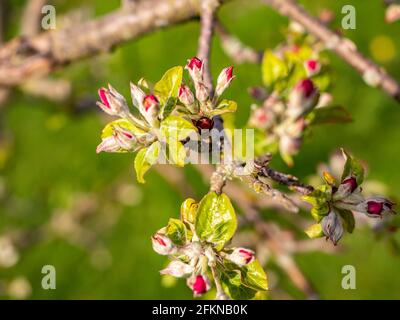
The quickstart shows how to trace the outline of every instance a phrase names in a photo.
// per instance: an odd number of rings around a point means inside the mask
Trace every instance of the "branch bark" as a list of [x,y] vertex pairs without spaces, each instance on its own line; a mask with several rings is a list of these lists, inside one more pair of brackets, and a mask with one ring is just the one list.
[[[133,11],[119,9],[98,19],[65,29],[42,33],[33,37],[25,37],[17,38],[0,48],[0,86],[15,86],[25,81],[30,77],[47,74],[57,68],[78,60],[111,50],[113,47],[163,27],[187,21],[199,15],[200,0],[150,0],[138,2]],[[229,0],[221,0],[222,3]]]
[[284,15],[300,24],[311,34],[324,43],[327,48],[333,51],[351,66],[360,73],[366,83],[372,86],[381,88],[385,92],[400,103],[400,84],[393,78],[382,68],[378,66],[359,52],[351,41],[347,38],[341,37],[327,27],[320,21],[316,18],[312,16],[293,0],[264,0],[265,3]]

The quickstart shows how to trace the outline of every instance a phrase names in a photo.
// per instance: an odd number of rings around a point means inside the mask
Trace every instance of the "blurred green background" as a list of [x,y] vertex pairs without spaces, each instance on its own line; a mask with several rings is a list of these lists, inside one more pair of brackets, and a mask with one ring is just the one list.
[[[191,294],[182,279],[175,284],[162,280],[158,272],[166,264],[167,259],[152,252],[150,237],[153,232],[165,225],[169,217],[177,217],[182,199],[180,193],[153,170],[147,175],[147,182],[143,187],[137,184],[133,168],[133,155],[96,154],[95,149],[100,140],[100,132],[107,119],[96,110],[97,88],[109,82],[128,97],[130,80],[135,81],[142,77],[155,81],[171,66],[182,65],[196,53],[199,26],[195,21],[162,30],[117,48],[113,52],[74,64],[58,72],[55,76],[71,80],[74,94],[63,104],[29,96],[17,88],[4,106],[0,107],[0,239],[8,236],[17,238],[21,245],[11,258],[12,266],[0,266],[0,298],[62,299],[99,298],[124,299],[191,299]],[[340,147],[345,147],[369,164],[370,178],[385,182],[394,198],[400,196],[400,106],[380,91],[366,86],[358,74],[337,57],[330,55],[334,77],[332,92],[335,102],[346,107],[356,120],[351,124],[322,126],[315,129],[296,159],[295,167],[289,170],[279,161],[275,161],[275,166],[304,178],[314,172],[318,163],[327,161],[330,153]],[[400,258],[385,241],[378,241],[368,227],[361,227],[343,238],[344,252],[336,255],[317,253],[298,254],[295,259],[322,299],[395,299],[400,297]],[[336,14],[334,25],[340,29],[341,7],[351,3],[357,10],[357,30],[341,30],[356,43],[359,50],[382,65],[396,78],[400,80],[400,22],[389,25],[384,23],[384,8],[381,1],[310,0],[302,2],[314,15],[327,7]],[[224,24],[246,44],[260,50],[274,46],[284,39],[281,32],[287,25],[287,19],[254,0],[238,0],[223,6],[219,15]],[[236,125],[243,125],[247,119],[252,101],[246,92],[247,87],[262,84],[259,66],[246,64],[235,67],[236,78],[229,92],[231,98],[239,102]],[[48,2],[55,5],[58,17],[75,8],[87,7],[92,16],[103,15],[119,6],[119,0],[95,1],[58,0]],[[10,23],[6,38],[16,36],[25,0],[14,0],[6,14]],[[341,267],[346,264],[355,265],[357,272],[357,290],[341,289]],[[286,291],[294,298],[305,298],[272,263],[265,270],[274,272],[278,287]],[[57,290],[43,290],[41,286],[43,265],[54,265],[57,272]],[[187,167],[184,172],[198,199],[206,192],[207,186],[193,168]],[[212,57],[212,69],[215,76],[220,69],[232,63],[222,50],[216,37]]]

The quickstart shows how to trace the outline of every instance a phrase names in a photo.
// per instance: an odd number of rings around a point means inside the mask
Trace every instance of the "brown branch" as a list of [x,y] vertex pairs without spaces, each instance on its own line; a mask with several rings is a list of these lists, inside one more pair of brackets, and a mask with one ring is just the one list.
[[[63,66],[74,61],[108,51],[115,46],[166,26],[173,25],[187,21],[197,16],[199,12],[200,0],[148,0],[138,2],[134,10],[118,10],[97,19],[65,29],[44,32],[34,37],[17,38],[0,48],[0,85],[7,86],[15,86],[34,76],[47,74],[59,67]],[[229,0],[220,0],[224,3]]]
[[39,33],[40,29],[40,24],[42,16],[42,7],[46,4],[47,0],[29,0],[25,6],[22,17],[21,22],[21,32],[20,32],[22,36],[33,36]]
[[221,22],[216,21],[215,26],[215,30],[218,35],[221,42],[221,45],[225,52],[236,64],[249,63],[260,63],[262,59],[262,53],[257,51],[250,47],[244,44],[236,37],[228,32]]
[[264,0],[264,2],[282,14],[302,25],[308,32],[323,42],[328,49],[332,50],[345,61],[361,74],[365,82],[369,85],[380,88],[400,103],[400,86],[398,82],[387,73],[384,69],[378,66],[359,52],[351,41],[347,38],[341,37],[327,27],[320,21],[316,18],[312,16],[293,0]]
[[272,154],[265,154],[267,155],[255,159],[254,163],[256,171],[258,176],[268,178],[282,185],[286,186],[290,189],[305,195],[312,193],[315,189],[310,185],[305,184],[299,181],[297,177],[284,173],[278,171],[269,167],[269,163],[272,158]]

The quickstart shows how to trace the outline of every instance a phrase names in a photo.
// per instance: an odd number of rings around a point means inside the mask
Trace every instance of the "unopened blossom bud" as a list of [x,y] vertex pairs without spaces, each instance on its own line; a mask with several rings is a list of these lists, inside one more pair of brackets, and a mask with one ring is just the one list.
[[358,187],[358,185],[355,177],[351,176],[349,176],[342,181],[334,195],[334,200],[338,200],[346,198],[348,196],[354,192]]
[[205,102],[209,97],[209,93],[208,89],[203,82],[199,82],[195,84],[196,98],[201,102]]
[[217,84],[215,92],[216,96],[220,96],[230,84],[234,77],[233,74],[233,67],[231,66],[222,70],[217,80]]
[[254,261],[255,257],[255,255],[254,251],[248,249],[242,248],[236,248],[232,253],[227,256],[227,259],[240,266],[243,266],[248,264]]
[[373,217],[380,217],[385,213],[391,213],[395,214],[394,208],[395,204],[389,200],[385,198],[381,197],[374,197],[368,199],[361,203],[357,206],[357,211],[363,212],[367,214],[368,216]]
[[304,79],[299,81],[293,89],[290,94],[288,104],[288,115],[293,118],[297,118],[305,114],[311,110],[316,104],[318,99],[318,93],[317,89],[314,85],[313,81],[310,79]]
[[261,87],[251,87],[249,88],[248,89],[248,93],[255,99],[261,101],[265,101],[263,100],[267,99],[268,95],[265,89]]
[[249,125],[256,128],[262,129],[266,129],[270,127],[271,127],[275,120],[275,115],[271,110],[264,108],[260,108],[256,107],[252,113],[250,118],[249,121]]
[[121,147],[117,140],[116,141],[115,136],[112,136],[102,139],[102,142],[97,146],[96,151],[97,153],[104,152],[110,152],[110,153],[119,151]]
[[172,242],[171,239],[164,235],[159,233],[156,233],[156,234],[152,236],[152,242],[153,250],[159,254],[162,255],[166,255],[174,253],[176,250],[176,248]]
[[400,19],[400,4],[392,3],[387,7],[385,15],[385,21],[388,23],[392,23]]
[[211,285],[209,280],[207,276],[203,275],[196,275],[189,278],[188,278],[187,282],[188,286],[192,289],[193,292],[195,297],[199,297],[205,293],[210,289]]
[[133,105],[138,108],[141,113],[142,113],[141,106],[143,105],[143,101],[146,95],[145,94],[140,87],[132,83],[130,83],[131,94],[132,98]]
[[282,155],[283,154],[290,155],[290,156],[295,155],[297,154],[301,146],[302,138],[292,137],[288,135],[284,135],[280,137],[279,144],[279,149]]
[[332,241],[334,245],[336,245],[343,235],[344,231],[343,224],[342,226],[341,218],[333,211],[332,211],[320,221],[322,222],[321,223],[322,229],[326,237]]
[[191,58],[193,59],[188,60],[188,62],[186,66],[187,71],[188,70],[191,77],[195,84],[202,81],[203,77],[203,62],[199,59],[196,57]]
[[179,100],[186,106],[191,106],[194,102],[194,96],[192,92],[189,87],[183,84],[182,84],[180,88],[179,89]]
[[113,88],[109,84],[109,89],[103,88],[99,89],[98,92],[101,102],[97,102],[97,105],[105,112],[110,115],[115,116],[121,116],[121,114],[128,111],[128,107],[125,98],[121,95]]
[[159,122],[158,117],[160,106],[157,98],[153,95],[146,95],[143,100],[143,104],[144,114],[143,114],[148,123],[152,125],[152,126],[156,126]]
[[317,60],[313,59],[309,59],[304,62],[304,66],[308,76],[312,76],[316,74],[320,71],[321,67],[320,63]]
[[193,267],[190,265],[178,260],[173,260],[175,261],[170,262],[168,266],[164,269],[160,271],[160,274],[165,275],[170,275],[174,277],[182,277],[189,274],[193,272]]
[[119,144],[121,148],[128,151],[133,150],[137,142],[136,136],[130,131],[119,126],[113,126],[114,132],[113,136],[114,134],[115,139]]

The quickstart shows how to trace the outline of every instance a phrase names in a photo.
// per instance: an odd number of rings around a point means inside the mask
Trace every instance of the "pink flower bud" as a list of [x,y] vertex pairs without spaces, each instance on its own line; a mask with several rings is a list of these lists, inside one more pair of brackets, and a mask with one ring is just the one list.
[[201,60],[196,57],[191,58],[193,59],[188,60],[187,68],[192,71],[195,70],[201,70],[203,66],[203,64]]
[[243,248],[237,248],[230,254],[229,254],[227,258],[231,261],[240,266],[243,266],[248,264],[254,261],[255,257],[255,253],[251,250]]
[[261,101],[265,101],[263,100],[267,99],[268,95],[265,89],[261,87],[251,87],[249,88],[248,89],[248,93],[255,99]]
[[97,153],[104,152],[116,152],[120,150],[120,146],[118,142],[115,138],[114,136],[109,136],[111,137],[104,138],[101,143],[97,146],[96,151]]
[[360,202],[356,205],[355,205],[353,210],[355,211],[362,212],[373,218],[381,217],[384,213],[388,213],[397,214],[394,210],[394,208],[395,204],[389,200],[385,198],[381,197],[377,196],[379,197],[373,197]]
[[188,278],[187,285],[191,288],[193,292],[195,297],[199,297],[205,293],[210,289],[211,285],[209,279],[204,275],[198,275]]
[[233,67],[231,66],[222,70],[218,78],[215,92],[216,96],[220,96],[230,84],[234,77],[233,74]]
[[341,200],[345,198],[346,198],[354,192],[358,187],[358,185],[355,177],[351,176],[346,178],[341,182],[341,183],[338,188],[334,193],[334,201]]
[[208,99],[209,95],[208,88],[201,82],[199,82],[195,84],[196,96],[196,97],[200,102],[204,102]]
[[188,70],[191,77],[195,84],[202,81],[203,77],[203,62],[199,59],[196,57],[191,58],[193,59],[188,60],[188,62],[186,66],[187,71]]
[[266,129],[270,127],[271,127],[275,120],[275,114],[270,109],[262,108],[256,108],[252,113],[250,118],[249,121],[249,125],[253,127],[265,130]]
[[293,89],[290,94],[288,104],[288,115],[293,118],[297,118],[304,115],[308,112],[316,105],[318,98],[318,93],[317,89],[311,79],[304,79],[299,81]]
[[128,151],[133,151],[137,141],[136,137],[133,132],[130,131],[119,126],[115,126],[113,127],[114,131],[114,135],[113,133],[115,139],[122,149]]
[[159,233],[156,233],[156,234],[152,236],[152,242],[153,250],[159,254],[162,255],[168,255],[174,253],[176,250],[176,248],[172,242],[171,239],[164,235]]
[[143,101],[144,108],[146,112],[152,111],[150,109],[158,111],[158,109],[159,103],[157,98],[153,95],[146,95]]
[[355,177],[350,177],[345,179],[344,179],[341,184],[344,185],[348,187],[351,193],[354,192],[354,191],[358,186],[357,182]]
[[98,90],[98,92],[101,102],[97,102],[97,105],[105,112],[110,115],[115,116],[122,116],[124,112],[128,112],[128,107],[125,98],[116,91],[113,87],[109,85],[109,89],[102,88]]
[[194,102],[194,96],[192,92],[189,87],[183,84],[182,84],[179,90],[179,100],[186,106],[191,106]]
[[320,71],[321,67],[320,63],[316,60],[314,59],[310,59],[304,62],[304,66],[306,70],[308,76],[311,76],[316,74]]
[[119,126],[113,126],[113,132],[112,136],[103,139],[101,143],[98,146],[96,150],[97,153],[104,152],[113,152],[130,151],[134,151],[138,141],[134,133],[126,129]]
[[279,144],[279,149],[281,153],[281,154],[286,155],[292,156],[297,154],[301,146],[302,139],[289,136],[290,135],[284,135],[280,137]]
[[165,275],[170,275],[174,277],[182,277],[189,274],[193,272],[193,267],[183,262],[178,260],[174,260],[164,269],[160,271],[160,274]]

